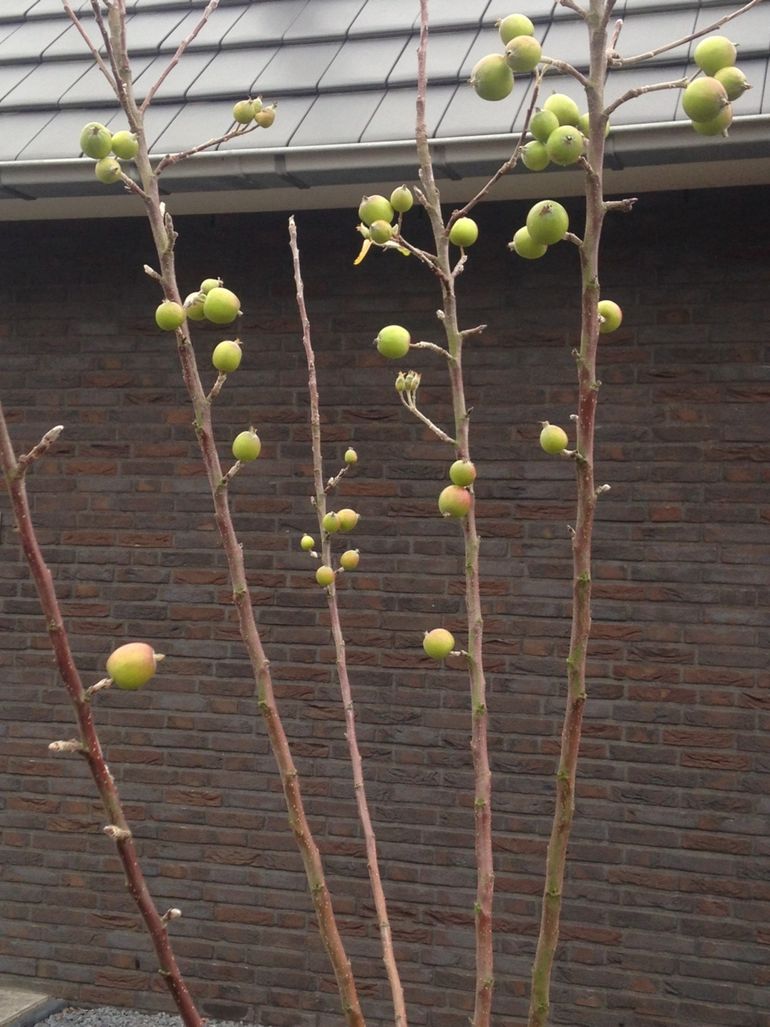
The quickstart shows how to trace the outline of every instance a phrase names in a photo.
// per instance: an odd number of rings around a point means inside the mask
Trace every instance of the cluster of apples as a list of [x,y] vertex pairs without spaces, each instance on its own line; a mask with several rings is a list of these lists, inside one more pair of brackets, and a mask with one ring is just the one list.
[[704,75],[695,79],[686,87],[682,99],[682,106],[696,132],[706,136],[726,135],[733,118],[732,103],[751,87],[743,72],[735,66],[737,51],[735,44],[725,36],[718,35],[705,38],[698,43],[693,54],[695,62]]
[[206,320],[216,325],[229,325],[241,314],[240,300],[234,292],[223,287],[222,278],[205,278],[198,290],[189,294],[182,305],[175,301],[166,299],[156,308],[155,319],[158,327],[166,331],[174,331],[182,326],[185,320],[200,321]]
[[512,14],[499,21],[496,26],[505,50],[503,54],[496,53],[487,55],[479,60],[472,70],[470,82],[477,94],[483,99],[490,101],[499,101],[509,96],[514,89],[514,73],[530,73],[535,69],[542,56],[540,44],[534,37],[534,24],[525,14]]
[[252,98],[248,97],[235,103],[232,111],[233,119],[237,124],[246,126],[254,122],[260,127],[269,128],[274,123],[276,115],[276,104],[264,106],[261,97]]
[[139,151],[138,139],[134,133],[128,130],[121,130],[113,134],[102,123],[90,122],[82,130],[80,136],[80,148],[83,153],[96,161],[94,170],[97,179],[104,184],[111,184],[120,180],[122,173],[120,160],[132,160]]
[[[340,533],[346,534],[354,530],[360,519],[359,513],[351,508],[342,508],[335,511],[326,511],[321,522],[321,529],[325,537]],[[350,571],[356,569],[360,560],[359,549],[346,549],[339,557],[339,570]],[[329,564],[321,564],[316,571],[316,582],[322,587],[330,587],[335,580],[336,572]],[[314,557],[318,557],[315,540],[312,535],[305,533],[300,540],[300,548]],[[347,468],[358,461],[357,451],[349,446],[344,453],[344,463]]]

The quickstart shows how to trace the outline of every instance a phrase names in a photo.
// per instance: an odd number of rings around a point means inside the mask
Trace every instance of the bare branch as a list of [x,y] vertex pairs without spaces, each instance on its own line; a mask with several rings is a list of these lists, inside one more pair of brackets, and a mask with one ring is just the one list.
[[559,59],[552,58],[545,56],[541,56],[540,63],[561,72],[574,78],[586,89],[589,84],[587,77],[572,65]]
[[652,92],[668,89],[685,89],[689,82],[689,78],[685,77],[678,79],[634,88],[630,89],[607,107],[603,113],[605,117],[609,118],[611,114],[623,104],[642,95]]
[[205,26],[211,14],[215,11],[219,4],[219,0],[209,0],[208,4],[192,31],[181,41],[175,53],[157,80],[150,88],[139,109],[142,114],[146,111],[161,86],[169,74],[177,65],[179,61],[191,43]]
[[720,18],[699,30],[690,34],[656,48],[631,57],[622,58],[617,54],[611,53],[609,59],[609,66],[613,68],[619,68],[631,66],[653,58],[663,53],[684,45],[718,29],[725,24],[733,20],[759,4],[763,0],[751,0],[747,3],[731,13]]
[[107,80],[110,86],[120,101],[120,93],[117,80],[107,66],[98,49],[90,38],[78,16],[74,12],[68,0],[63,0],[63,4],[65,12],[83,39],[97,66]]
[[587,12],[577,4],[576,0],[559,0],[560,5],[564,7],[572,10],[585,20],[587,19]]
[[178,163],[198,153],[214,147],[230,140],[235,137],[239,137],[254,131],[261,127],[255,124],[248,126],[240,125],[236,128],[230,130],[224,134],[197,145],[186,150],[164,156],[154,170],[157,177],[168,167]]
[[614,212],[630,213],[638,200],[637,196],[620,200],[608,201],[604,201],[604,210],[607,212],[616,211]]
[[455,359],[449,351],[444,347],[428,341],[420,341],[412,344],[412,348],[430,349],[439,353],[448,359],[454,361]]
[[409,393],[399,393],[403,405],[434,433],[441,440],[454,446],[457,446],[457,440],[450,436],[440,428],[418,409],[414,400]]
[[25,474],[30,465],[43,456],[59,437],[64,427],[63,425],[57,425],[44,434],[40,441],[27,453],[18,458],[16,469],[16,476],[21,476]]

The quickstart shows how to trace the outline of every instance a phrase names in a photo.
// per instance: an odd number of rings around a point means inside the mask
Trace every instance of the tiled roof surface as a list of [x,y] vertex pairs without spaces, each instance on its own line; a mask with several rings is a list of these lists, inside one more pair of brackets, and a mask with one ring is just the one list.
[[[227,153],[269,153],[284,164],[303,152],[302,173],[309,183],[315,168],[325,181],[361,178],[367,151],[376,167],[378,147],[409,142],[413,136],[418,0],[224,0],[161,88],[148,118],[152,152],[165,153],[219,135],[230,126],[232,101],[250,93],[278,103],[278,119],[269,131],[259,130],[226,144]],[[56,188],[37,181],[36,166],[78,157],[78,131],[87,120],[101,120],[114,127],[124,122],[105,81],[85,54],[83,41],[64,13],[60,0],[0,0],[0,196]],[[428,110],[430,132],[438,141],[473,141],[474,137],[502,137],[520,127],[529,100],[530,76],[519,76],[513,96],[499,104],[480,101],[467,83],[472,66],[483,54],[502,50],[493,23],[514,9],[530,15],[545,53],[586,67],[586,33],[575,13],[550,0],[432,0]],[[137,93],[142,96],[199,17],[206,0],[128,0],[128,33]],[[689,33],[742,6],[705,0],[618,0],[614,16],[625,20],[618,49],[622,55],[636,54]],[[765,1],[729,26],[729,35],[739,44],[740,64],[754,87],[736,104],[736,125],[762,123],[766,142],[770,120],[770,0]],[[684,159],[702,152],[703,143],[681,119],[678,89],[651,93],[621,107],[613,119],[620,141],[627,126],[672,126]],[[693,43],[660,55],[653,65],[610,74],[607,93],[612,99],[632,85],[681,76]],[[718,140],[737,157],[770,156],[755,129],[750,143]],[[562,91],[581,99],[574,79],[548,74],[543,92]],[[96,36],[88,1],[72,3]],[[360,154],[351,168],[351,146]]]

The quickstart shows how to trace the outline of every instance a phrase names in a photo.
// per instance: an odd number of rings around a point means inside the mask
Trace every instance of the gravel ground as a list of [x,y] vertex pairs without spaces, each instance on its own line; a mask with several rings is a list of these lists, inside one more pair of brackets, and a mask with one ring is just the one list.
[[[184,1027],[179,1016],[164,1013],[154,1014],[137,1013],[129,1009],[113,1007],[99,1007],[89,1009],[67,1008],[39,1022],[36,1027]],[[244,1022],[213,1020],[206,1021],[206,1027],[244,1027]]]

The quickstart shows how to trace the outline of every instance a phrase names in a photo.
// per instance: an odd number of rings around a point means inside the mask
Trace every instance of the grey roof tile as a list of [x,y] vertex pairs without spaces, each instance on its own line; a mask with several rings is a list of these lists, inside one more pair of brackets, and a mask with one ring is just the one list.
[[38,0],[4,0],[0,12],[0,21],[23,18],[35,5]]
[[226,45],[258,45],[281,41],[285,33],[307,5],[308,0],[263,0],[248,4],[245,10],[225,36],[224,41]]
[[371,39],[349,39],[341,45],[319,82],[319,86],[325,90],[353,89],[371,87],[372,83],[384,83],[394,67],[404,49],[405,41],[402,36]]
[[384,95],[384,90],[353,93],[337,93],[323,94],[317,98],[290,140],[290,146],[327,145],[332,135],[336,144],[354,143],[359,141]]
[[[689,8],[667,13],[665,21],[665,36],[661,32],[661,13],[644,13],[629,15],[625,18],[622,31],[616,48],[620,57],[628,57],[642,53],[668,42],[672,42],[693,32],[695,23],[695,11]],[[658,63],[665,63],[669,61],[680,62],[686,57],[688,47],[684,46],[667,52],[661,56]]]
[[272,59],[259,74],[258,83],[259,91],[279,96],[297,92],[315,92],[320,81],[336,56],[342,44],[338,42],[323,42],[299,46],[279,48]]
[[430,14],[432,31],[448,27],[468,29],[474,27],[480,27],[482,23],[488,23],[498,19],[489,19],[485,16],[490,4],[490,0],[442,0],[441,4],[434,4]]
[[[155,153],[165,153],[175,148],[164,144],[164,139],[166,132],[183,109],[184,105],[175,103],[151,104],[145,115],[145,130],[149,151]],[[207,135],[202,131],[195,134],[195,139],[188,137],[184,145],[189,146],[214,136],[218,132],[214,132]],[[123,127],[123,114],[119,110],[112,121],[107,123],[111,130],[114,126]]]
[[[443,32],[429,37],[427,56],[427,70],[429,81],[457,81],[474,38],[472,31]],[[387,79],[388,85],[402,85],[417,83],[417,53],[419,36],[415,33],[408,40],[398,61]]]
[[[244,3],[236,6],[226,7],[220,6],[213,12],[204,28],[190,44],[190,50],[205,49],[209,50],[222,45],[222,40],[243,15],[247,8]],[[180,40],[184,39],[196,26],[200,21],[202,10],[198,7],[186,15],[177,27],[175,35]]]
[[92,62],[88,60],[67,62],[63,64],[53,63],[40,64],[3,98],[3,107],[14,107],[21,106],[54,108],[58,103],[60,98],[80,78],[92,69]]
[[79,110],[57,112],[34,137],[29,140],[18,156],[23,160],[50,159],[63,154],[69,158],[76,158],[80,156],[79,136],[83,127],[90,119]]
[[[111,109],[115,106],[115,94],[99,68],[92,64],[86,73],[80,77],[60,96],[59,101],[63,107],[78,106],[82,109],[94,104],[102,104],[109,105]],[[148,57],[137,57],[131,62],[135,78],[145,69],[152,59]]]
[[347,35],[348,29],[364,5],[365,0],[324,0],[323,4],[311,2],[306,6],[287,29],[283,37],[284,41],[291,42],[320,40],[329,37],[336,38]]
[[[248,95],[262,70],[276,54],[276,46],[255,49],[231,51],[223,50],[213,56],[209,53],[204,55],[208,61],[200,73],[187,87],[185,94],[191,98],[207,98],[223,95],[233,98],[239,98]],[[195,55],[185,55],[186,60]]]
[[52,118],[52,111],[0,112],[0,161],[11,161],[16,160],[27,145],[45,126]]
[[366,4],[351,25],[349,31],[350,35],[374,35],[398,32],[408,32],[418,21],[417,5],[413,0],[367,0]]
[[36,65],[31,64],[21,65],[16,64],[0,65],[0,103],[8,93],[23,81],[23,79],[33,71]]
[[[187,96],[190,89],[205,71],[212,60],[212,54],[207,52],[185,54],[164,81],[157,95],[163,100],[175,99]],[[137,60],[132,61],[136,99],[143,100],[149,90],[165,69],[168,59],[166,55],[151,58],[143,58],[144,63],[141,68]]]
[[514,88],[514,92],[507,99],[497,102],[490,102],[480,99],[465,79],[458,85],[443,117],[438,126],[437,135],[442,138],[505,133],[510,132],[514,119],[522,100],[521,91]]
[[[33,18],[57,15],[61,16],[63,13],[63,6],[60,0],[38,0],[35,4],[27,13],[27,17]],[[89,0],[71,0],[71,7],[75,13],[80,14],[90,9],[90,5]],[[6,6],[7,0],[3,0],[3,9]]]
[[[415,95],[413,87],[389,89],[365,130],[361,142],[375,142],[387,140],[406,140],[414,138],[415,112]],[[433,135],[457,87],[452,86],[429,86],[426,99],[426,113],[429,134]]]
[[35,22],[27,22],[20,25],[16,30],[5,37],[0,44],[0,61],[5,60],[11,57],[15,60],[39,60],[44,52],[62,33],[66,32],[68,23],[60,19],[51,18]]
[[[679,89],[667,89],[647,93],[624,104],[611,114],[611,124],[615,126],[635,124],[647,124],[658,121],[670,121],[674,119],[680,93]],[[670,65],[664,68],[658,67],[634,67],[613,72],[608,77],[606,89],[606,99],[609,105],[630,89],[673,80],[685,74],[687,67],[685,61],[677,65]],[[585,107],[584,99],[581,106]]]
[[569,11],[565,8],[559,6],[556,0],[522,0],[512,3],[505,0],[491,0],[484,15],[483,21],[485,25],[491,26],[513,12],[525,14],[535,22],[544,20],[563,12],[567,16],[575,17],[574,13]]

